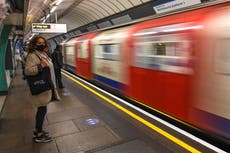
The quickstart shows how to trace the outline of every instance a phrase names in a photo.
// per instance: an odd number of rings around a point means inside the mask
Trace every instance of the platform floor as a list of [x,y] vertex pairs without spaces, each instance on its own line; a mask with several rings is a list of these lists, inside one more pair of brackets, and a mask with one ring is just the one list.
[[[75,84],[70,80],[64,77],[63,80],[66,88],[60,92],[62,100],[57,102],[51,102],[48,106],[48,110],[44,124],[45,130],[49,131],[52,137],[54,138],[52,142],[46,143],[34,143],[32,136],[32,132],[34,128],[34,119],[36,111],[32,104],[28,87],[26,83],[22,78],[20,71],[19,71],[13,81],[13,87],[10,89],[9,94],[6,98],[4,107],[0,119],[0,153],[84,153],[141,153],[168,153],[179,152],[183,153],[188,151],[154,131],[151,130],[112,106],[104,102],[98,97],[87,91],[83,88]],[[212,151],[202,146],[197,147],[204,152],[212,152]],[[196,141],[191,143],[197,146]],[[184,138],[185,142],[188,138]]]

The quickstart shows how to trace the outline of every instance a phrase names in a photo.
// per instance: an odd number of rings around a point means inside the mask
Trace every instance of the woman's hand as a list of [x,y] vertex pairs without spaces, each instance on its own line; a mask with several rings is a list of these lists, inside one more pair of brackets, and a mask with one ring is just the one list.
[[47,67],[48,66],[48,62],[44,60],[42,60],[41,63],[42,68]]

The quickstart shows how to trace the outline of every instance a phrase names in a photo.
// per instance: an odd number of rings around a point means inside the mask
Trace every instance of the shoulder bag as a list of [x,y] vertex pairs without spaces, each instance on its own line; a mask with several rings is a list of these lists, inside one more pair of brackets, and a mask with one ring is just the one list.
[[[44,67],[41,72],[40,71],[37,75],[33,76],[27,76],[26,78],[29,85],[30,91],[32,95],[37,95],[45,91],[54,89],[54,87],[51,77],[50,68],[48,67]],[[40,60],[42,59],[36,54]]]

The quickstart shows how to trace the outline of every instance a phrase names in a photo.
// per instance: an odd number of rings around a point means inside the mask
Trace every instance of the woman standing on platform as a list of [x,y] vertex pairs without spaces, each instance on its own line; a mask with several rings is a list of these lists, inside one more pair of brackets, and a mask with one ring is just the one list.
[[55,75],[52,62],[52,60],[48,57],[47,53],[49,50],[47,41],[44,37],[38,36],[37,36],[30,42],[29,47],[28,54],[26,59],[25,74],[27,76],[35,76],[39,73],[43,71],[43,69],[47,68],[47,66],[50,70],[50,74],[54,87],[53,91],[51,90],[44,91],[38,94],[34,95],[31,96],[31,100],[33,104],[37,107],[35,130],[33,134],[35,139],[35,142],[48,142],[52,140],[52,139],[49,135],[49,133],[44,131],[43,128],[43,124],[47,110],[47,105],[50,101],[54,99],[56,100],[60,100],[60,95],[59,97],[57,90],[56,92]]

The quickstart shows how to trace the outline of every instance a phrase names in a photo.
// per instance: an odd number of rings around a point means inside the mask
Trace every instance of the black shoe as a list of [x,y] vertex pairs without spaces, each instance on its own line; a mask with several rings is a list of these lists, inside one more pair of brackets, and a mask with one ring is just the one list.
[[[35,131],[33,131],[33,138],[36,138],[37,136],[37,132]],[[42,132],[44,135],[49,136],[49,132],[43,131]]]
[[39,143],[43,143],[52,141],[52,137],[48,136],[47,137],[44,133],[40,136],[35,137],[34,141],[35,139],[35,142]]

